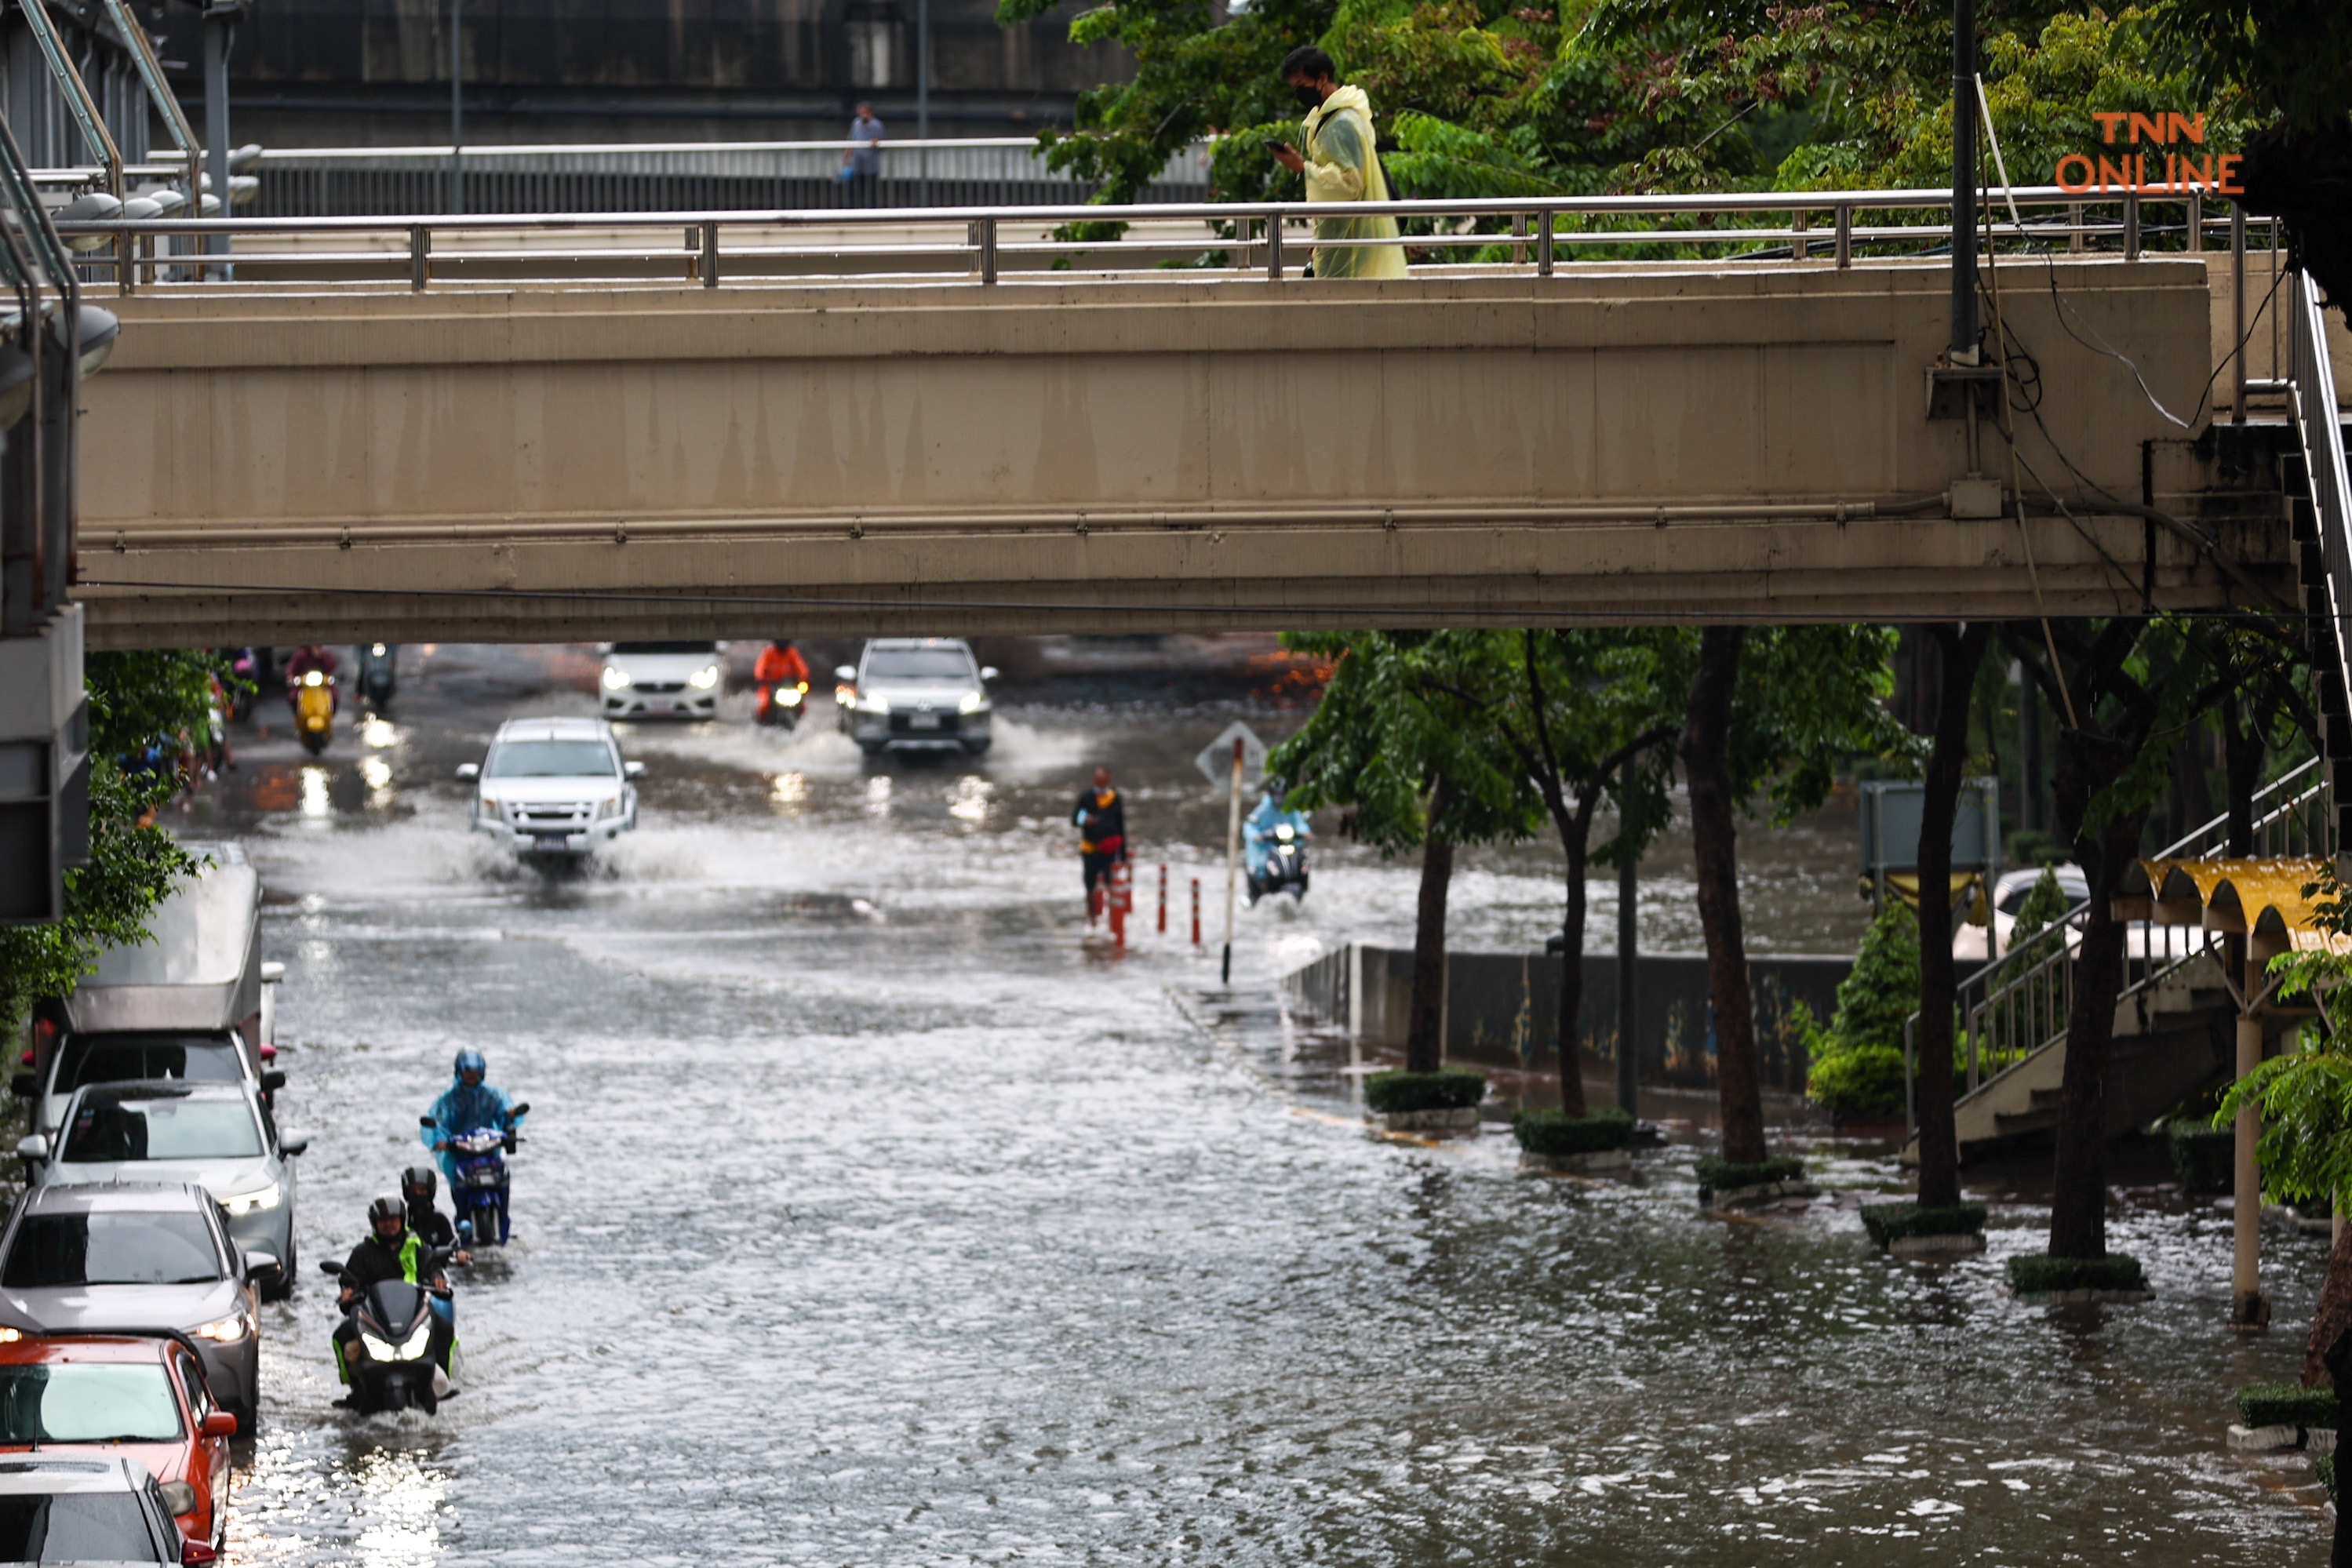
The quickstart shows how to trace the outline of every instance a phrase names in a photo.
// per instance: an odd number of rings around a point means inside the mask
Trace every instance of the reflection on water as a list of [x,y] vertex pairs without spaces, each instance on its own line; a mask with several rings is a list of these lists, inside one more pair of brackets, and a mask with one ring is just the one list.
[[[240,1560],[272,1563],[1004,1563],[1817,1564],[1924,1561],[2315,1563],[2324,1554],[2305,1461],[2225,1455],[2228,1391],[2294,1369],[2297,1336],[2227,1334],[2228,1215],[2156,1187],[2118,1193],[2114,1244],[2144,1259],[2159,1293],[2145,1307],[2024,1308],[2001,1288],[2003,1259],[2040,1245],[2047,1210],[1996,1194],[1990,1257],[1944,1268],[1889,1262],[1867,1249],[1850,1195],[1900,1179],[1882,1150],[1822,1141],[1811,1149],[1845,1201],[1739,1222],[1700,1214],[1688,1146],[1652,1155],[1631,1181],[1524,1178],[1501,1135],[1428,1146],[1365,1137],[1347,1043],[1275,1008],[1265,980],[1363,925],[1410,918],[1413,868],[1335,850],[1303,907],[1271,900],[1240,917],[1240,998],[1206,1000],[1217,956],[1189,946],[1181,899],[1164,939],[1142,919],[1126,963],[1090,963],[1063,806],[1106,732],[1071,723],[1070,772],[792,767],[740,725],[664,731],[644,789],[644,825],[587,877],[549,883],[468,843],[452,767],[503,714],[493,705],[435,713],[429,685],[406,691],[391,812],[335,794],[324,819],[247,795],[231,804],[273,894],[264,937],[288,966],[282,1120],[318,1135],[303,1166],[298,1239],[306,1260],[348,1249],[368,1201],[422,1155],[414,1123],[467,1044],[535,1112],[513,1166],[516,1245],[459,1280],[467,1390],[436,1416],[359,1421],[332,1407],[331,1286],[307,1260],[297,1300],[265,1308],[264,1411],[232,1530]],[[1138,859],[1214,880],[1222,818],[1182,772],[1223,716],[1150,747],[1126,731],[1119,772],[1153,834]],[[1492,863],[1463,878],[1455,907],[1470,930],[1540,936],[1557,917],[1546,875]],[[2322,1243],[2272,1235],[2279,1322],[2308,1316]]]

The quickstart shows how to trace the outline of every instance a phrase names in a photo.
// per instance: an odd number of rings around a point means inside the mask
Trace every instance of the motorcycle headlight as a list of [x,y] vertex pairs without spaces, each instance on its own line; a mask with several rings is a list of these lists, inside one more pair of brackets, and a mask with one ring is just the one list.
[[802,704],[804,694],[801,689],[794,687],[784,687],[778,690],[775,695],[775,700],[782,706],[796,706]]
[[405,1361],[414,1361],[421,1358],[425,1354],[432,1331],[432,1320],[429,1314],[398,1348],[397,1358]]
[[689,685],[697,690],[709,690],[718,685],[721,673],[719,666],[713,664],[696,672],[689,678]]
[[372,654],[375,657],[383,657],[386,652],[386,645],[380,643],[372,644]]
[[314,687],[325,685],[325,678],[322,673],[315,670],[306,673],[303,678],[303,685]]
[[1285,843],[1278,846],[1278,853],[1283,856],[1292,856],[1296,854],[1296,846],[1288,843]]
[[602,683],[605,689],[617,691],[630,686],[633,683],[630,675],[625,670],[608,665],[603,671]]
[[220,1200],[226,1212],[233,1218],[278,1207],[283,1200],[283,1189],[280,1184],[273,1182],[266,1186],[245,1193],[224,1197]]
[[371,1359],[387,1362],[397,1359],[397,1354],[394,1346],[387,1342],[363,1331],[358,1335],[363,1351]]
[[1285,823],[1276,826],[1275,835],[1277,840],[1286,843],[1295,838],[1295,831],[1291,824]]
[[972,691],[964,695],[959,705],[960,713],[967,715],[980,711],[987,706],[988,700],[984,693],[980,691]]
[[197,1337],[222,1343],[232,1343],[242,1340],[249,1331],[250,1325],[241,1312],[198,1326],[191,1332]]

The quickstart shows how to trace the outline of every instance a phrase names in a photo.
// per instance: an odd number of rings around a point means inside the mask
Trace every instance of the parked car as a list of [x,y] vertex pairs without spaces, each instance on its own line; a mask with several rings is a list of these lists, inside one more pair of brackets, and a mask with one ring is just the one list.
[[15,1094],[34,1101],[34,1131],[52,1132],[60,1124],[69,1095],[83,1084],[151,1077],[250,1083],[268,1101],[285,1080],[274,1064],[274,997],[283,967],[260,958],[258,875],[236,845],[190,843],[185,847],[213,862],[159,904],[151,920],[150,940],[105,948],[93,971],[63,998],[42,1003],[34,1013],[30,1057],[10,1081]]
[[125,1456],[70,1457],[42,1455],[0,1463],[0,1562],[15,1564],[72,1563],[91,1565],[158,1563],[200,1564],[215,1561],[211,1547],[184,1538],[173,1523],[158,1481],[134,1458]]
[[211,1393],[247,1434],[255,1430],[257,1413],[258,1322],[256,1276],[278,1271],[280,1259],[244,1252],[232,1240],[226,1214],[204,1188],[192,1183],[126,1182],[107,1185],[31,1188],[19,1197],[0,1237],[0,1327],[29,1334],[175,1332],[195,1348]]
[[726,644],[715,642],[614,643],[604,646],[600,681],[601,714],[605,718],[674,717],[697,720],[715,717],[724,674],[721,658]]
[[224,1547],[231,1471],[229,1439],[237,1427],[233,1415],[216,1407],[193,1346],[173,1337],[105,1335],[21,1338],[0,1342],[0,1452],[38,1452],[45,1457],[130,1458],[152,1476],[181,1535],[218,1553]]
[[483,764],[460,766],[457,776],[478,785],[470,825],[526,857],[577,857],[637,825],[637,795],[634,781],[643,775],[643,764],[623,760],[611,726],[601,719],[551,717],[507,721],[496,733]]
[[985,684],[997,676],[996,669],[980,666],[962,640],[940,638],[905,639],[868,639],[856,665],[838,665],[835,701],[839,727],[869,755],[902,748],[958,748],[974,757],[985,754],[992,743],[992,705]]

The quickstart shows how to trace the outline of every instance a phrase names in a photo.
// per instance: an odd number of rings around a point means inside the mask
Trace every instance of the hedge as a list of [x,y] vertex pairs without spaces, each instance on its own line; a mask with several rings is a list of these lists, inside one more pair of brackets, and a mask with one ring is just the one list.
[[1954,1206],[1923,1208],[1910,1201],[1862,1206],[1860,1213],[1866,1229],[1874,1243],[1884,1249],[1899,1238],[1981,1234],[1987,1220],[1987,1208],[1981,1204],[1965,1203]]
[[1635,1124],[1633,1117],[1622,1110],[1610,1108],[1582,1118],[1571,1118],[1556,1106],[1521,1111],[1513,1120],[1513,1134],[1525,1152],[1545,1156],[1563,1156],[1623,1149],[1632,1144]]
[[2294,1382],[2250,1385],[2238,1390],[2236,1401],[2241,1424],[2249,1427],[2285,1426],[2335,1429],[2339,1416],[2335,1390],[2306,1388]]
[[2116,1253],[2096,1260],[2058,1258],[2042,1254],[2029,1254],[2010,1258],[2008,1267],[2011,1287],[2018,1294],[2043,1294],[2082,1290],[2125,1291],[2146,1291],[2147,1287],[2142,1267],[2136,1259]]
[[1389,1114],[1477,1106],[1485,1097],[1486,1079],[1482,1073],[1470,1070],[1451,1069],[1423,1074],[1391,1070],[1370,1074],[1364,1082],[1366,1104],[1374,1113]]
[[1754,1164],[1737,1164],[1717,1155],[1705,1155],[1696,1162],[1696,1173],[1702,1186],[1709,1190],[1722,1190],[1801,1179],[1804,1173],[1804,1161],[1798,1156],[1782,1156]]
[[2170,1122],[2167,1127],[2173,1167],[2184,1189],[2192,1193],[2225,1191],[2231,1185],[2233,1173],[2234,1130],[2213,1128],[2191,1118]]
[[2315,1471],[2317,1479],[2326,1489],[2329,1501],[2340,1504],[2337,1493],[2335,1460],[2333,1453],[2317,1457],[2315,1462]]

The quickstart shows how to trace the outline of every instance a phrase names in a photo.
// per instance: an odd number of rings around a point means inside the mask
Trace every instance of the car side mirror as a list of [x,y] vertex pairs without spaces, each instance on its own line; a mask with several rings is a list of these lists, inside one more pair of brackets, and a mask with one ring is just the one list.
[[854,665],[843,664],[835,667],[835,674],[837,680],[846,684],[854,684],[856,678],[856,671]]
[[44,1135],[34,1134],[20,1139],[16,1146],[17,1155],[25,1160],[36,1162],[46,1161],[49,1153],[48,1140]]
[[183,1539],[180,1559],[183,1568],[204,1568],[217,1562],[218,1554],[208,1543],[192,1539]]
[[284,1088],[288,1077],[283,1070],[271,1069],[261,1072],[259,1085],[264,1092],[273,1092]]
[[281,1139],[279,1146],[281,1155],[289,1157],[298,1156],[305,1153],[311,1141],[308,1135]]
[[29,1099],[37,1094],[38,1087],[37,1073],[20,1071],[13,1075],[11,1081],[11,1091],[16,1097]]
[[231,1437],[236,1435],[238,1428],[237,1417],[233,1414],[224,1410],[215,1410],[205,1416],[201,1425],[201,1435],[207,1437]]
[[250,1281],[274,1282],[283,1276],[283,1265],[276,1254],[263,1251],[247,1251],[242,1255],[246,1277]]
[[985,682],[992,682],[997,679],[999,675],[999,670],[993,666],[982,666],[980,673],[982,680]]
[[260,965],[260,979],[263,984],[274,984],[284,980],[287,967],[280,961],[266,961]]
[[642,778],[646,771],[646,764],[639,761],[628,761],[624,764],[624,778],[633,781]]
[[456,770],[456,777],[460,780],[474,781],[478,779],[481,772],[480,766],[475,763],[459,764]]
[[160,1483],[158,1490],[167,1512],[175,1518],[194,1512],[197,1502],[196,1494],[192,1485],[184,1479]]

